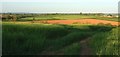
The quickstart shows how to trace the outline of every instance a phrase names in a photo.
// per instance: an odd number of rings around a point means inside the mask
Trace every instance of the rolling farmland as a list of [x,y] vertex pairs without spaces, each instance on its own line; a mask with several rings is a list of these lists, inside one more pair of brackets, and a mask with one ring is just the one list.
[[17,19],[15,20],[11,18],[10,20],[8,19],[4,19],[2,23],[2,27],[3,43],[3,55],[32,55],[30,54],[37,55],[115,55],[119,56],[118,49],[119,51],[118,47],[120,44],[118,41],[119,35],[118,30],[119,32],[119,23],[117,18],[115,17],[111,18],[103,17],[104,18],[100,17],[102,15],[68,15],[57,14],[55,15],[41,15],[37,14],[33,17],[18,18],[18,15],[15,15]]

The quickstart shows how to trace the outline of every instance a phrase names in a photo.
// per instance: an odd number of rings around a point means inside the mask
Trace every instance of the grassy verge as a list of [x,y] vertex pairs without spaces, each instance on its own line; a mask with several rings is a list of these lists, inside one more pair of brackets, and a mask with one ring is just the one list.
[[91,43],[91,46],[95,52],[93,52],[97,55],[119,55],[119,51],[118,53],[120,43],[118,41],[119,34],[118,33],[118,29],[120,28],[114,28],[114,29],[108,32],[103,32],[99,33],[94,36],[93,37],[93,38],[90,43]]

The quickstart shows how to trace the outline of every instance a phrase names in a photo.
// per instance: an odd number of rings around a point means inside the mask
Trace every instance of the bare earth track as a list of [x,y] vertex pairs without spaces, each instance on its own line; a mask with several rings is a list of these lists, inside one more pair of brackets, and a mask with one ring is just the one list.
[[81,41],[80,40],[81,50],[80,55],[93,55],[93,51],[92,50],[88,45],[89,40],[90,42],[90,38],[86,38],[88,39],[85,39]]

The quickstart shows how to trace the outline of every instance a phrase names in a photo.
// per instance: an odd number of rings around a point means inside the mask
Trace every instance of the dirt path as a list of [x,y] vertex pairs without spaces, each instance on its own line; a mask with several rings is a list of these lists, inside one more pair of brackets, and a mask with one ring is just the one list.
[[[91,38],[87,38],[85,39],[84,39],[79,42],[81,47],[80,52],[79,56],[80,55],[94,55],[92,49],[88,46],[88,42],[89,42]],[[39,55],[64,55],[64,49],[59,50],[61,51],[54,52],[56,51],[50,52],[52,51],[46,51],[48,50],[41,52],[43,53]],[[66,45],[66,47],[67,47],[67,46]]]
[[90,41],[90,38],[86,38],[88,39],[85,39],[81,41],[80,40],[81,50],[80,55],[93,55],[92,51],[93,53],[92,49],[88,46],[88,41]]

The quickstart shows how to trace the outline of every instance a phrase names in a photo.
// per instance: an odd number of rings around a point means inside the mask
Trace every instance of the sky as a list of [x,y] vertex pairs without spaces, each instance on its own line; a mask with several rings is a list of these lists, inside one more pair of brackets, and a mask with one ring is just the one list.
[[47,13],[51,12],[49,13],[53,12],[57,13],[61,12],[66,13],[64,12],[68,13],[71,12],[69,13],[73,12],[77,13],[81,12],[90,13],[117,13],[118,11],[118,4],[119,0],[36,0],[38,1],[34,0],[2,0],[2,2],[0,2],[0,8],[2,8],[2,10],[0,10],[0,12],[17,12],[32,13]]

